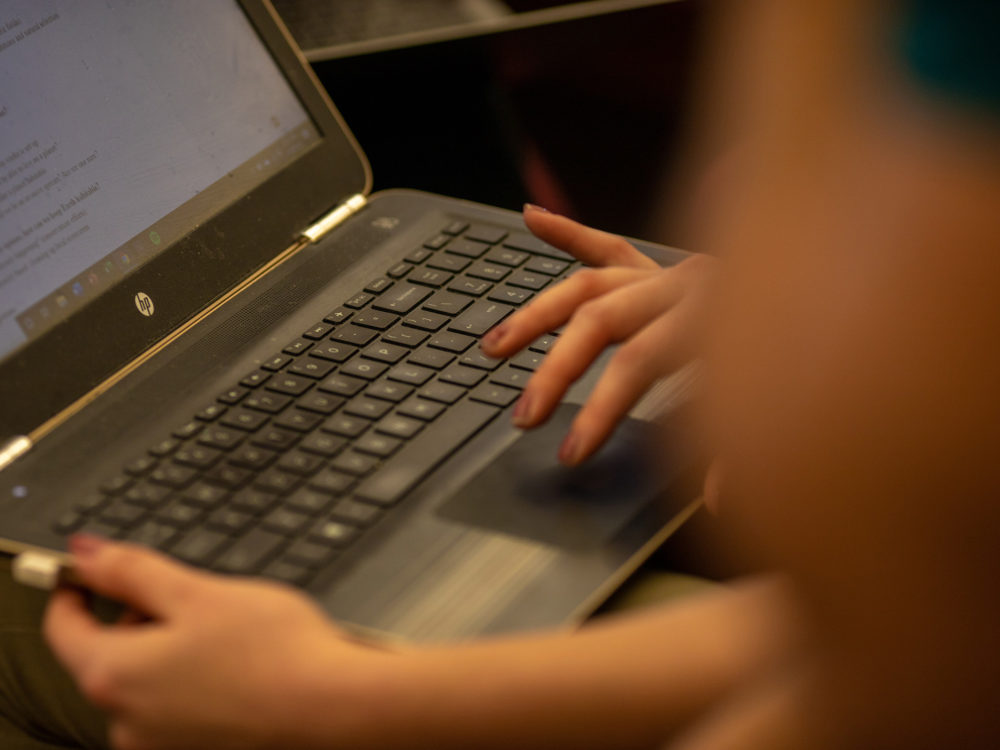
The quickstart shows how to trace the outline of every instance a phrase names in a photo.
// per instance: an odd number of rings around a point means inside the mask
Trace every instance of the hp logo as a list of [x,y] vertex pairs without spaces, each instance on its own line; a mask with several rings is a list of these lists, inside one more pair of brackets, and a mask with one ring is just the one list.
[[153,315],[155,309],[153,301],[145,292],[138,292],[134,297],[134,303],[136,307],[142,315],[149,317]]

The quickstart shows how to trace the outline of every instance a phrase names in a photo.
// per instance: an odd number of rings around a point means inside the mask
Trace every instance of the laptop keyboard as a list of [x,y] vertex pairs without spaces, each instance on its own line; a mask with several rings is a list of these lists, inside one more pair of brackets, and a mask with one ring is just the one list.
[[232,574],[258,574],[302,586],[331,564],[386,516],[430,472],[514,402],[558,334],[543,335],[511,360],[488,359],[479,349],[477,339],[521,305],[580,265],[570,257],[526,233],[455,219],[368,284],[136,458],[56,521],[53,529],[62,534],[83,531],[151,546],[193,564]]

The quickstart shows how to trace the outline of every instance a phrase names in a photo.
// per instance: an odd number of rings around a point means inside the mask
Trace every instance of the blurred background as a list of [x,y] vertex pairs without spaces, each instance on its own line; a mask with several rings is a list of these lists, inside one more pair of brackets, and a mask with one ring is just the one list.
[[409,187],[516,209],[528,201],[611,231],[679,244],[680,223],[664,202],[665,177],[675,172],[688,113],[694,59],[704,13],[701,0],[592,0],[585,2],[539,0],[273,0],[275,5],[371,160],[376,189]]

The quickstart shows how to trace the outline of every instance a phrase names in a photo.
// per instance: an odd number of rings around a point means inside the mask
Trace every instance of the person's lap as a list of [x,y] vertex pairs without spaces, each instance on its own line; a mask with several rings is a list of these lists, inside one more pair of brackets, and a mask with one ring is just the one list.
[[59,750],[84,748],[88,750],[107,747],[105,721],[100,713],[86,703],[69,677],[56,662],[44,641],[40,627],[47,595],[15,583],[10,574],[10,558],[0,555],[0,746],[6,750]]

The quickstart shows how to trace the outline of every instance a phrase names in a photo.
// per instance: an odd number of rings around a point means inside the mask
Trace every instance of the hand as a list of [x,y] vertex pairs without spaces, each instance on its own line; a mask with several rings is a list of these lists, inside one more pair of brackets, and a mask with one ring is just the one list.
[[111,742],[118,750],[209,747],[302,747],[311,744],[304,732],[316,727],[319,717],[329,716],[331,704],[348,713],[352,712],[351,675],[371,675],[370,666],[389,659],[387,654],[343,639],[321,612],[302,595],[280,585],[202,574],[140,547],[111,543],[92,537],[78,537],[71,541],[78,575],[86,587],[143,613],[145,620],[130,614],[114,625],[100,624],[88,610],[81,592],[64,588],[54,594],[45,617],[45,633],[54,651],[78,683],[86,698],[109,713]]
[[541,335],[570,322],[530,380],[514,409],[514,424],[527,428],[539,425],[551,414],[570,385],[582,375],[606,347],[621,342],[559,449],[560,461],[571,466],[580,463],[599,448],[619,421],[657,380],[673,372],[694,356],[704,316],[706,293],[718,262],[706,256],[692,256],[674,266],[662,268],[623,239],[530,206],[525,209],[525,221],[529,229],[546,242],[569,253],[590,266],[550,289],[488,333],[482,341],[483,352],[492,357],[509,357]]

